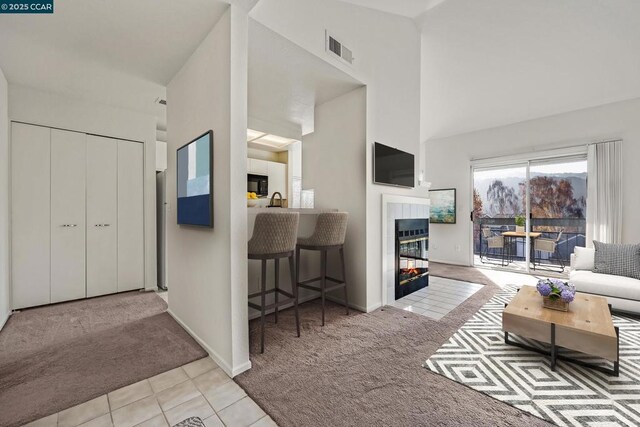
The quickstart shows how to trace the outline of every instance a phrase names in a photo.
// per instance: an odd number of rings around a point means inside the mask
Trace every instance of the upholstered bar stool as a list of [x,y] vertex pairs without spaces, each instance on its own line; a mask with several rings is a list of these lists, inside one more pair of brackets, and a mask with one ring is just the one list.
[[[316,225],[313,233],[310,237],[298,239],[296,247],[296,280],[297,286],[313,290],[321,293],[322,307],[322,327],[325,323],[325,294],[336,289],[344,288],[344,302],[347,316],[349,313],[345,263],[344,258],[344,245],[347,227],[348,217],[348,213],[344,212],[337,212],[335,213],[323,213],[318,215]],[[320,277],[310,279],[302,281],[299,280],[300,264],[300,256],[301,250],[320,251],[321,255]],[[342,280],[327,276],[327,252],[331,250],[338,250],[340,254],[342,276]],[[327,281],[333,282],[333,286],[327,287]],[[311,286],[315,282],[320,282],[320,286]]]
[[[293,302],[294,306],[297,332],[297,336],[300,336],[297,289],[294,268],[293,256],[296,245],[297,232],[299,221],[299,214],[290,212],[260,213],[256,215],[252,237],[248,243],[248,259],[261,260],[261,291],[248,295],[249,299],[260,297],[260,305],[248,301],[248,305],[261,312],[261,353],[264,353],[264,341],[265,315],[267,310],[274,309],[276,324],[278,320],[278,307]],[[288,258],[292,289],[291,294],[279,288],[279,263],[281,258]],[[275,288],[266,290],[267,269],[267,260],[274,260],[275,280]],[[266,305],[266,294],[274,293],[274,303]],[[287,299],[279,300],[279,294],[284,295]]]

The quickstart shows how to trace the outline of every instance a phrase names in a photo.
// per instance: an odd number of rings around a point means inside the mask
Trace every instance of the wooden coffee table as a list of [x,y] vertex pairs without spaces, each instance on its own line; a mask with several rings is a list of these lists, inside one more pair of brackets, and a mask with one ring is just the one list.
[[[564,312],[543,308],[542,298],[534,286],[523,286],[509,304],[505,305],[502,320],[502,329],[505,335],[505,343],[547,355],[551,357],[551,369],[555,370],[556,360],[562,360],[589,367],[614,376],[619,376],[619,329],[613,325],[610,306],[607,302],[606,298],[577,292],[574,300],[569,306],[569,312]],[[612,370],[558,354],[557,347],[570,349],[611,361],[614,365]],[[510,333],[552,345],[549,352],[509,340]]]

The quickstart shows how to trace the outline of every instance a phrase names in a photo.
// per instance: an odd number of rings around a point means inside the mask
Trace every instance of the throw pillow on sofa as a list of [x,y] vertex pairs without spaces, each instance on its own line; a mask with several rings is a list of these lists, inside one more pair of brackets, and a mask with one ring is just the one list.
[[607,244],[594,241],[595,253],[595,259],[593,272],[598,273],[616,275],[634,278],[640,280],[640,244]]
[[576,246],[574,249],[574,255],[575,257],[573,266],[575,270],[584,270],[593,271],[595,268],[594,260],[595,258],[595,249],[591,248],[587,248]]

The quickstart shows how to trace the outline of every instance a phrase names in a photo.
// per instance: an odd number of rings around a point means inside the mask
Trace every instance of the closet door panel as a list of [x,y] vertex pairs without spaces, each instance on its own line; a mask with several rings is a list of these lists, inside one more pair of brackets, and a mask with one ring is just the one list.
[[86,134],[52,129],[51,134],[51,303],[86,297],[85,274],[85,245],[86,225],[85,221],[86,205],[86,177],[85,173],[86,165]]
[[87,253],[87,298],[117,292],[117,163],[118,159],[117,150],[117,140],[102,137],[87,135]]
[[118,213],[117,217],[118,229],[118,292],[123,291],[144,288],[144,251],[143,180],[144,176],[143,172],[144,144],[125,141],[118,141]]
[[11,241],[12,277],[12,308],[16,309],[50,303],[50,128],[16,123],[11,124],[11,180],[12,184],[11,205],[12,236]]

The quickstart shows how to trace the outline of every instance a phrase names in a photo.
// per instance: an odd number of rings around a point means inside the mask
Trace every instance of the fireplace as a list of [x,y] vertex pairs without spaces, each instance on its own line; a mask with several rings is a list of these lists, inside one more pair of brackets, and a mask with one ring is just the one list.
[[429,219],[399,219],[395,221],[396,236],[395,243],[395,268],[396,272],[395,291],[395,299],[399,299],[429,285],[428,284],[428,277],[429,273],[428,266]]

